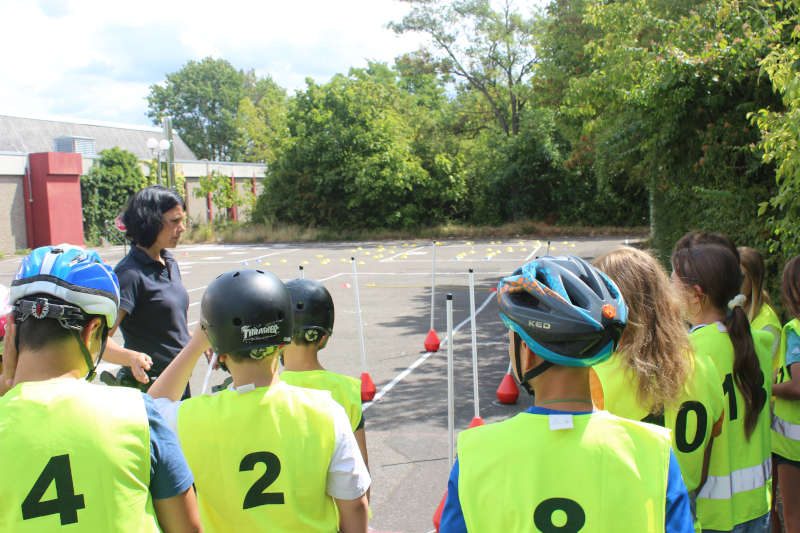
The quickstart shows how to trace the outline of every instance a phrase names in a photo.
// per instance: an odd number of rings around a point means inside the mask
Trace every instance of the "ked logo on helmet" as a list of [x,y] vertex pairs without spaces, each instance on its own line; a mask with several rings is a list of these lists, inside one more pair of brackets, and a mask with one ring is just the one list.
[[279,325],[282,320],[280,320],[268,324],[251,326],[246,325],[241,327],[242,337],[243,342],[254,342],[270,338],[278,335],[280,329]]

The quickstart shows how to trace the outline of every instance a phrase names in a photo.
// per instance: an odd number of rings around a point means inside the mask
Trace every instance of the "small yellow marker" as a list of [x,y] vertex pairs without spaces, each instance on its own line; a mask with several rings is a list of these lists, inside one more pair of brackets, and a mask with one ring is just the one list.
[[280,262],[283,263],[287,263],[287,260],[285,259],[281,259]]

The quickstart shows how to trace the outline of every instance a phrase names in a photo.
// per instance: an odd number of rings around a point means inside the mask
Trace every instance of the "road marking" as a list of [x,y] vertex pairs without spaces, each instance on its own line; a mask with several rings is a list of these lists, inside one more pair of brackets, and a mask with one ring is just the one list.
[[539,245],[535,248],[534,248],[532,252],[527,256],[525,260],[526,262],[530,260],[537,252],[541,247],[541,245]]
[[[427,352],[423,354],[407,368],[394,378],[379,391],[371,402],[363,403],[362,412],[366,411],[372,405],[377,402],[397,384],[432,355],[437,352]],[[476,311],[475,314],[476,317],[488,304],[496,295],[490,294]],[[470,321],[469,316],[453,328],[453,336],[462,327]],[[442,345],[450,341],[446,335],[441,341]]]

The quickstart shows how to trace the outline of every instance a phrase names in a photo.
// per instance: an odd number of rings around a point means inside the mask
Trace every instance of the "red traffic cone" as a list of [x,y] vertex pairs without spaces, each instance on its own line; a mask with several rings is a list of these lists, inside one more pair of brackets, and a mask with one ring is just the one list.
[[430,329],[424,341],[424,345],[425,349],[429,352],[438,352],[440,345],[440,340],[434,329]]
[[468,427],[468,428],[472,428],[478,426],[484,425],[484,422],[482,418],[478,416],[479,417],[473,417],[471,422]]
[[362,402],[371,401],[374,397],[376,393],[376,388],[372,379],[368,372],[363,372],[360,377],[361,383],[361,398]]
[[447,495],[447,490],[446,490],[438,506],[437,507],[433,517],[433,522],[436,532],[438,533],[441,521],[441,517],[446,499]]
[[517,401],[519,393],[518,388],[514,379],[510,373],[507,373],[504,377],[496,393],[499,402],[505,404],[513,404]]

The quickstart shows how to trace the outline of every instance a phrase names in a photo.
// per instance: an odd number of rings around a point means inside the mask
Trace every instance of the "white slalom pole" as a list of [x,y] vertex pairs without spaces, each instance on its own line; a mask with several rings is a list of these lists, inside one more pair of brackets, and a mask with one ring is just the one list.
[[302,279],[304,279],[305,278],[304,273],[304,267],[301,265],[299,265],[300,277]]
[[431,293],[431,301],[430,324],[430,330],[434,330],[434,312],[435,304],[434,300],[435,290],[436,266],[436,244],[435,240],[432,244],[432,270]]
[[447,360],[448,398],[448,420],[449,450],[448,459],[450,468],[452,468],[454,461],[455,442],[454,425],[454,389],[453,366],[453,323],[452,294],[447,294],[446,308],[447,318],[447,333],[448,337]]
[[506,374],[511,374],[512,370],[512,363],[510,360],[509,363],[508,368]]
[[478,379],[477,343],[476,325],[474,276],[473,269],[469,268],[470,311],[471,331],[473,378],[474,410],[474,418],[480,418]]
[[218,359],[218,353],[214,352],[210,361],[205,377],[202,389],[201,394],[202,395],[206,394],[208,387],[212,371]]
[[365,343],[363,331],[362,315],[361,310],[359,293],[357,269],[355,257],[351,257],[353,272],[353,285],[355,297],[355,303],[357,311],[358,325],[361,353],[362,372],[367,372],[366,356],[365,349]]

